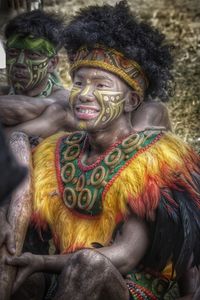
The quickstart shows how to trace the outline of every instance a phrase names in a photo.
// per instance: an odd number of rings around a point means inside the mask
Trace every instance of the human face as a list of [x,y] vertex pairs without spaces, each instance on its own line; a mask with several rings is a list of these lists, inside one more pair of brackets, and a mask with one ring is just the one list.
[[48,66],[49,58],[43,54],[39,52],[29,49],[7,48],[7,66],[8,78],[11,85],[14,89],[16,94],[24,94],[29,95],[30,92],[34,92],[36,95],[40,93],[40,87],[43,87],[42,83],[47,81],[48,73]]
[[113,74],[109,72],[100,69],[92,68],[86,68],[84,67],[75,72],[73,82],[73,86],[70,95],[69,101],[73,111],[74,115],[78,122],[79,129],[90,131],[94,131],[102,129],[107,128],[111,125],[116,124],[120,118],[125,117],[124,112],[124,105],[127,95],[129,88],[123,81]]

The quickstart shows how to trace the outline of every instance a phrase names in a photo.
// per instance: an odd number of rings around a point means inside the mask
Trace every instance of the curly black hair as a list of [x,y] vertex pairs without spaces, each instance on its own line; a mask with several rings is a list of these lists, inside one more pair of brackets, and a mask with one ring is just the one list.
[[23,13],[15,17],[9,21],[5,28],[5,36],[7,40],[11,35],[21,33],[19,34],[27,35],[31,34],[38,37],[42,37],[48,40],[54,45],[57,50],[63,46],[63,41],[62,34],[64,26],[63,21],[53,14],[49,14],[44,12],[40,10],[34,10],[34,11]]
[[91,47],[95,44],[101,44],[110,48],[114,48],[122,53],[128,58],[134,60],[141,65],[149,81],[149,86],[145,93],[145,100],[158,98],[162,101],[167,101],[170,95],[171,90],[170,83],[173,78],[171,73],[171,69],[173,61],[171,54],[171,45],[168,45],[165,41],[165,36],[155,29],[146,23],[138,20],[131,11],[126,1],[121,1],[114,6],[108,5],[87,7],[83,9],[73,17],[65,29],[64,36],[65,41],[64,41],[66,50],[69,56],[76,52],[81,46]]

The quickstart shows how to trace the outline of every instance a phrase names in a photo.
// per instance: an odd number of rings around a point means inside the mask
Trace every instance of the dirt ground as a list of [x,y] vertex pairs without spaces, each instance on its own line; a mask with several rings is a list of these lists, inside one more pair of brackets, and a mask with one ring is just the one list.
[[[136,13],[143,19],[160,29],[163,33],[167,35],[168,41],[176,46],[173,51],[175,60],[174,69],[174,74],[176,86],[176,90],[168,105],[175,133],[195,147],[200,153],[200,87],[199,83],[200,73],[200,0],[129,0],[128,2],[131,6],[132,10]],[[67,22],[70,15],[74,14],[78,9],[87,5],[107,3],[112,4],[118,2],[114,0],[107,1],[97,0],[43,0],[45,11],[51,11],[56,12],[60,15],[64,16]],[[60,56],[59,72],[65,85],[69,86],[70,82],[70,78],[68,74],[68,65],[66,62],[66,57],[63,50]],[[0,19],[5,23],[7,15]],[[4,80],[2,76],[0,80]]]

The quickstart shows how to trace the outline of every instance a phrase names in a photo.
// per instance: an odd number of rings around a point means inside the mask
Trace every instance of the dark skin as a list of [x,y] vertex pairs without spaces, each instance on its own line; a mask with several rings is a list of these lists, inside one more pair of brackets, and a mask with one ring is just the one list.
[[[7,133],[10,134],[15,130],[22,131],[31,136],[40,136],[41,138],[45,138],[59,130],[73,130],[76,126],[76,122],[71,112],[71,109],[68,104],[69,91],[62,89],[56,89],[48,98],[33,97],[26,95],[6,95],[9,91],[9,87],[2,87],[0,91],[5,95],[0,97],[0,118],[4,125]],[[166,107],[159,102],[141,103],[137,99],[136,103],[136,107],[139,105],[136,111],[132,111],[131,122],[135,130],[143,130],[149,127],[153,127],[157,129],[162,128],[171,128],[168,113]],[[9,252],[14,255],[15,251],[15,241],[9,224],[6,220],[5,212],[7,212],[7,206],[0,211],[2,217],[1,228],[5,229],[1,231],[0,238],[0,246],[5,243]],[[54,70],[59,60],[55,59],[51,63],[51,70]],[[42,88],[36,87],[33,92],[36,94],[41,92]],[[91,156],[94,161],[98,155],[98,149],[96,154]],[[97,139],[101,139],[99,131]],[[102,132],[103,139],[106,132]],[[117,126],[114,130],[118,132]],[[138,96],[135,94],[136,100]],[[89,163],[91,158],[88,158]]]
[[[29,136],[35,136],[40,138],[40,140],[53,134],[59,130],[63,130],[67,127],[68,131],[74,129],[74,120],[68,105],[68,98],[69,92],[63,88],[54,85],[51,95],[45,98],[43,97],[37,97],[45,88],[50,73],[54,72],[58,63],[58,55],[48,58],[43,54],[26,49],[27,50],[13,48],[8,50],[7,51],[7,66],[9,59],[16,60],[8,70],[8,78],[11,86],[17,86],[18,82],[23,88],[15,89],[16,95],[2,95],[8,92],[8,88],[2,86],[0,100],[0,120],[3,125],[8,137],[15,131],[23,131]],[[15,242],[12,229],[7,221],[6,215],[9,207],[6,204],[0,208],[0,228],[3,228],[0,232],[0,247],[5,244],[10,254],[15,254]],[[34,82],[34,80],[30,81],[30,78],[34,78],[32,71],[27,64],[27,60],[31,58],[34,63],[34,60],[48,59],[47,68],[41,80]],[[23,50],[24,58],[22,61],[19,58]]]
[[[23,53],[24,57],[23,61],[19,59],[23,50],[12,48],[7,50],[7,64],[11,58],[11,60],[15,59],[15,61],[8,70],[8,78],[11,85],[15,87],[15,95],[4,95],[0,96],[0,119],[5,127],[8,134],[10,134],[14,131],[22,131],[31,136],[39,136],[44,138],[63,128],[66,124],[69,130],[74,127],[73,121],[70,110],[68,108],[68,100],[69,91],[55,85],[50,96],[44,98],[44,97],[37,96],[43,91],[47,83],[48,75],[54,71],[58,63],[58,55],[48,58],[43,54],[26,49]],[[33,78],[32,71],[29,67],[27,61],[42,60],[48,59],[47,71],[46,69],[41,80],[31,83],[30,78]],[[2,87],[2,93],[6,91],[6,89]],[[20,84],[20,89],[17,88],[17,84]]]
[[[140,263],[148,248],[149,243],[148,230],[145,222],[130,212],[124,224],[122,229],[110,246],[107,246],[93,250],[84,249],[71,254],[61,255],[51,255],[45,256],[26,253],[19,257],[8,258],[7,263],[11,265],[19,267],[17,277],[14,286],[14,292],[18,289],[28,276],[41,271],[58,273],[61,274],[57,293],[54,299],[74,299],[78,300],[87,299],[94,299],[129,300],[129,294],[123,276],[125,275]],[[75,73],[73,89],[69,100],[78,128],[86,130],[88,134],[90,146],[84,156],[84,162],[90,164],[96,161],[97,157],[116,141],[133,132],[130,115],[139,105],[142,99],[122,81],[114,75],[103,70],[91,68],[81,68]],[[118,92],[120,101],[116,100],[115,104],[122,108],[121,112],[116,116],[111,107],[110,115],[111,119],[105,123],[105,109],[108,103],[100,97],[102,91],[110,95],[114,92]]]
[[[10,89],[3,86],[0,90],[0,116],[0,120],[4,125],[8,134],[11,134],[14,130],[22,131],[30,135],[44,138],[62,129],[69,130],[73,130],[76,126],[70,109],[68,105],[68,100],[69,92],[59,87],[55,86],[50,96],[43,98],[36,96],[41,93],[46,85],[48,76],[48,74],[54,71],[58,63],[58,56],[56,55],[48,59],[48,68],[47,72],[39,82],[30,84],[29,79],[34,77],[30,70],[28,63],[30,59],[33,61],[40,59],[45,59],[45,55],[38,52],[26,49],[22,52],[24,56],[23,60],[20,59],[22,50],[17,48],[9,48],[6,50],[7,54],[7,62],[8,78],[11,86],[13,86],[15,90],[15,95],[7,95]],[[168,113],[166,107],[159,102],[152,102],[150,103],[143,103],[134,114],[133,120],[133,128],[136,130],[148,127],[154,127],[170,129],[170,123]],[[24,87],[22,88],[17,88],[17,83]],[[11,66],[10,61],[12,61],[15,60]],[[49,107],[53,105],[53,109]]]

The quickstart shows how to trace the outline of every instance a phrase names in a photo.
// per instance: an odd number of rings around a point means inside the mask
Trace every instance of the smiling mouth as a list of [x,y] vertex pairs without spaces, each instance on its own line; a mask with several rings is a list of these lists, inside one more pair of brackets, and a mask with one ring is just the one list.
[[23,80],[27,80],[27,76],[25,74],[15,73],[14,75],[13,73],[12,79],[16,81]]
[[78,119],[86,120],[90,120],[96,118],[99,114],[99,108],[88,106],[76,106],[75,109],[75,114]]

